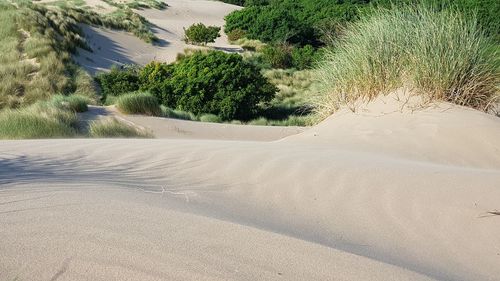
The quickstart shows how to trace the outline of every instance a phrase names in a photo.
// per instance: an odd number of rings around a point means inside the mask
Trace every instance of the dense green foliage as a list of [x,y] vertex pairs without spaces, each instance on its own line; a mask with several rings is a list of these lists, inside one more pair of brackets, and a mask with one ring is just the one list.
[[136,68],[130,67],[125,67],[123,70],[118,67],[112,67],[110,71],[97,74],[96,79],[99,84],[101,88],[103,97],[105,98],[108,96],[118,96],[125,93],[128,93],[139,90],[139,79]]
[[161,115],[160,105],[156,97],[148,93],[137,92],[139,93],[132,93],[121,95],[118,99],[116,103],[117,108],[122,112],[129,114],[141,114],[155,116]]
[[185,57],[176,63],[170,65],[159,63],[151,63],[142,70],[140,75],[141,89],[148,91],[157,96],[163,104],[169,107],[189,111],[195,114],[208,113],[217,115],[225,120],[238,119],[245,120],[251,118],[257,111],[257,105],[262,102],[270,101],[273,97],[276,90],[260,73],[259,69],[243,60],[241,56],[234,54],[228,54],[217,51],[205,53],[199,51]]
[[500,1],[492,0],[388,0],[272,0],[254,1],[248,0],[246,1],[225,1],[247,6],[243,9],[235,11],[226,17],[225,31],[228,33],[236,29],[245,30],[247,38],[260,40],[267,43],[288,43],[304,45],[309,44],[316,46],[326,42],[335,37],[339,26],[345,26],[346,23],[354,21],[364,14],[373,12],[372,7],[380,6],[389,8],[393,5],[400,6],[410,3],[426,2],[441,10],[456,9],[472,17],[477,13],[477,19],[488,34],[499,39],[500,33]]
[[221,28],[216,26],[205,26],[202,22],[197,24],[192,24],[189,28],[185,29],[185,42],[198,45],[205,45],[208,43],[214,43],[216,38],[220,37],[220,32]]
[[320,51],[315,50],[311,45],[307,45],[303,47],[295,47],[287,45],[268,45],[264,47],[263,46],[261,59],[264,64],[272,68],[285,69],[290,68],[294,68],[300,70],[308,69],[312,67],[317,60],[319,56]]
[[261,3],[250,5],[247,2],[247,7],[241,10],[235,11],[226,17],[225,31],[229,32],[237,28],[246,31],[247,36],[251,39],[258,39],[267,43],[288,43],[304,45],[309,44],[316,45],[320,44],[321,33],[320,26],[328,22],[334,21],[339,23],[356,19],[358,16],[358,10],[367,5],[358,4],[360,1],[352,0],[348,1],[334,0],[277,0],[265,5]]
[[377,10],[372,15],[353,24],[346,32],[344,38],[333,52],[328,53],[317,74],[322,79],[324,98],[320,104],[326,116],[343,104],[351,104],[359,99],[370,100],[381,94],[386,94],[403,87],[411,87],[413,92],[419,94],[425,101],[444,101],[488,111],[499,97],[498,85],[500,85],[500,57],[498,50],[489,38],[485,37],[474,19],[470,19],[459,12],[437,10],[421,5],[416,7],[394,8],[390,10]]

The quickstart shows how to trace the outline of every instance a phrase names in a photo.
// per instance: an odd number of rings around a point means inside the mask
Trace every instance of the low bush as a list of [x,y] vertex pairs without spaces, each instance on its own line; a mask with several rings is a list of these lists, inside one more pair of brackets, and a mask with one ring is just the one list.
[[186,43],[190,43],[198,45],[205,45],[208,43],[214,43],[216,38],[220,37],[220,32],[221,28],[216,26],[206,26],[202,23],[197,24],[192,24],[189,28],[185,29],[185,39]]
[[[140,77],[147,77],[146,88],[142,88],[158,97],[165,106],[191,112],[195,114],[208,113],[218,115],[224,120],[239,119],[248,121],[257,111],[257,104],[271,101],[277,89],[261,75],[258,68],[246,62],[237,54],[228,54],[218,51],[212,51],[207,53],[197,52],[185,57],[169,67],[146,67]],[[156,69],[164,69],[161,71],[151,71]]]
[[148,93],[140,92],[131,93],[122,95],[117,99],[116,104],[117,108],[122,112],[128,114],[142,114],[146,115],[157,116],[161,115],[161,111],[159,103],[156,97]]
[[119,121],[115,118],[111,118],[109,119],[97,120],[92,122],[89,127],[89,133],[90,137],[99,138],[151,138],[152,136],[150,133],[142,131],[131,125],[129,125]]
[[293,67],[299,70],[310,69],[317,60],[317,56],[318,51],[317,51],[310,45],[305,45],[307,46],[297,48],[293,48],[291,54],[291,58]]
[[291,51],[292,47],[284,45],[268,45],[262,49],[262,60],[266,63],[272,68],[284,69],[289,68],[293,66],[292,61]]
[[222,121],[222,120],[219,116],[211,114],[203,114],[199,117],[199,121],[204,122],[217,123],[221,123]]
[[500,73],[500,58],[498,50],[486,36],[473,19],[471,20],[460,13],[450,10],[439,11],[424,5],[416,7],[393,8],[389,10],[376,9],[371,15],[350,26],[341,42],[334,52],[328,52],[325,60],[319,68],[317,75],[322,80],[323,98],[317,105],[326,116],[343,104],[351,104],[359,99],[370,100],[381,94],[386,94],[402,87],[408,87],[427,101],[446,101],[487,111],[493,106],[499,95]]
[[229,42],[236,42],[236,41],[241,39],[245,37],[246,36],[246,32],[243,30],[238,28],[229,32],[227,35]]
[[193,113],[187,112],[185,111],[172,109],[162,105],[161,108],[162,112],[162,116],[164,117],[176,119],[187,120],[192,121],[196,121],[199,119]]
[[109,72],[105,72],[97,74],[96,80],[101,88],[104,99],[109,95],[118,96],[122,94],[131,92],[139,90],[139,79],[136,67],[128,66],[121,68],[114,65]]

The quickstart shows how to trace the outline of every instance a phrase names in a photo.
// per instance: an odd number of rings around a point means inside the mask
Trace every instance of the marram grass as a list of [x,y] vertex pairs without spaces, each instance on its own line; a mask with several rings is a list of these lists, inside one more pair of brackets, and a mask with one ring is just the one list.
[[122,95],[117,99],[116,104],[117,108],[122,112],[128,114],[141,114],[155,116],[161,115],[161,110],[160,105],[156,97],[148,93],[136,92],[131,93]]
[[412,89],[413,93],[420,95],[424,101],[445,101],[485,111],[492,109],[499,97],[500,71],[500,62],[498,49],[484,34],[476,22],[453,10],[437,11],[424,5],[395,7],[390,10],[377,9],[367,17],[348,26],[343,37],[337,46],[327,53],[324,62],[316,69],[321,81],[322,89],[317,104],[318,112],[325,117],[344,105],[350,105],[359,100],[369,101],[381,94],[387,94],[401,87]]

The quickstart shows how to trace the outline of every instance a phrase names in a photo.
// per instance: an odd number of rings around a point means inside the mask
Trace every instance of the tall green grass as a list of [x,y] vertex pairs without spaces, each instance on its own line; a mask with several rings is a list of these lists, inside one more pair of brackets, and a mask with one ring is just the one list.
[[7,109],[0,111],[0,139],[22,139],[45,138],[63,138],[75,136],[77,132],[76,128],[77,124],[77,117],[74,112],[54,106],[52,102],[39,102],[30,106],[19,109]]
[[350,25],[336,48],[327,53],[325,60],[319,68],[317,74],[321,81],[323,94],[318,101],[319,111],[324,115],[330,114],[341,106],[360,100],[368,101],[381,94],[387,94],[401,87],[407,87],[427,101],[445,101],[486,111],[492,108],[499,95],[500,73],[500,62],[498,50],[484,34],[476,22],[453,10],[438,11],[421,4],[416,6],[395,7],[389,10],[376,10],[367,17]]
[[17,7],[4,0],[0,0],[0,81],[0,108],[16,108],[32,104],[40,100],[47,100],[56,93],[69,94],[75,92],[95,99],[96,94],[92,78],[72,62],[70,51],[75,47],[82,44],[81,37],[78,32],[78,27],[74,20],[62,19],[55,13],[49,12],[46,8],[28,3],[20,2]]
[[128,114],[143,114],[147,115],[156,116],[161,115],[162,111],[159,103],[157,98],[152,95],[148,93],[138,92],[122,95],[117,99],[116,104],[117,108],[122,112]]

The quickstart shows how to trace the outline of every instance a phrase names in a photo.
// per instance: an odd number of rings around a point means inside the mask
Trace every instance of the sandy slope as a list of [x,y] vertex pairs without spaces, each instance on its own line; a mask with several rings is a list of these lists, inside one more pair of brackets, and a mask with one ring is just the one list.
[[[188,45],[183,41],[184,35],[184,29],[195,23],[201,22],[208,25],[224,26],[224,16],[240,7],[216,1],[204,0],[167,0],[169,7],[164,10],[147,9],[136,11],[156,26],[152,29],[161,41],[154,45],[149,44],[126,32],[87,26],[82,27],[93,52],[88,52],[84,50],[79,51],[80,55],[75,58],[77,62],[90,72],[94,73],[100,70],[108,69],[114,64],[129,64],[133,63],[143,65],[155,60],[170,62],[175,61],[177,54],[182,52],[187,48],[197,48],[196,46]],[[216,49],[235,52],[242,50],[237,46],[230,45],[225,34],[221,31],[222,36],[214,43],[209,45]]]
[[166,139],[144,140],[58,140],[2,141],[0,148],[0,280],[42,280],[130,280],[483,280],[500,280],[500,216],[487,216],[486,212],[500,207],[500,122],[497,118],[467,109],[443,106],[416,112],[366,111],[357,114],[342,112],[309,131],[274,142]]
[[136,115],[125,115],[121,113],[113,106],[104,107],[102,106],[89,106],[89,111],[79,114],[79,118],[83,124],[94,120],[106,118],[115,118],[122,122],[135,126],[140,130],[149,132],[156,138],[183,139],[227,140],[269,141],[278,140],[288,136],[297,134],[303,132],[306,128],[300,127],[264,126],[240,125],[212,123],[208,123],[167,118]]

